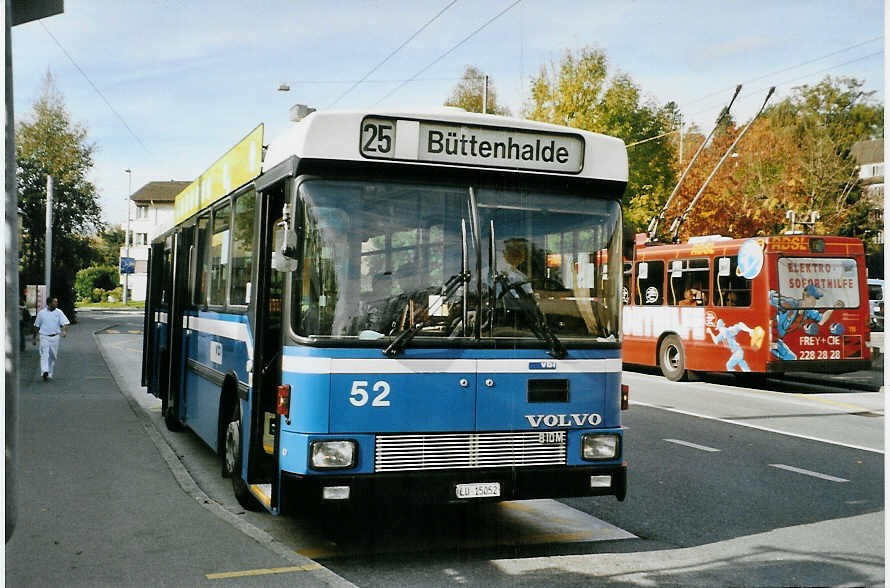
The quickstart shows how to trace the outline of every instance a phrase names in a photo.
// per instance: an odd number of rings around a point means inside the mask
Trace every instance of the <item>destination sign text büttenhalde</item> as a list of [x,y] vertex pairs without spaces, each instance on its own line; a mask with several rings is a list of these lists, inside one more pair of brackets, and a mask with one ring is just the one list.
[[495,141],[477,140],[476,134],[461,134],[459,139],[456,131],[444,132],[431,129],[427,131],[427,154],[444,154],[508,160],[518,160],[566,164],[569,159],[568,149],[564,146],[556,147],[553,139],[543,145],[540,138],[535,140],[534,144],[514,142],[513,137],[508,137],[506,142],[502,141]]
[[361,153],[366,157],[421,161],[462,165],[508,168],[561,173],[579,173],[583,164],[584,141],[580,135],[543,132],[527,129],[516,129],[455,124],[451,123],[386,119],[367,117],[362,124]]

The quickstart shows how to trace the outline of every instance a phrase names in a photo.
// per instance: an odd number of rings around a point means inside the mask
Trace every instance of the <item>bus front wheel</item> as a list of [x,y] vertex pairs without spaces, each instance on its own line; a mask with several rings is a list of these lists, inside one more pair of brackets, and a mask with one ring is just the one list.
[[682,342],[677,335],[669,335],[663,340],[659,349],[659,362],[662,373],[668,380],[675,381],[681,381],[686,379],[685,354]]
[[233,408],[232,415],[227,425],[225,436],[224,461],[224,476],[231,478],[235,497],[240,505],[247,510],[256,511],[261,510],[261,505],[250,491],[246,483],[241,476],[242,466],[242,433],[240,407],[240,402],[236,399]]

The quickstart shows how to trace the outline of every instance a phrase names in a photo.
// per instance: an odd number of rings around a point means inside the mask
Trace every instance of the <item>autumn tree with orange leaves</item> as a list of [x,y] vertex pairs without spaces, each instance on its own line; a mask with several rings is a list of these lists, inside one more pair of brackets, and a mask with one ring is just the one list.
[[[858,167],[849,150],[856,141],[883,136],[883,107],[872,100],[873,92],[862,92],[862,82],[849,78],[828,78],[816,85],[796,87],[788,98],[768,109],[752,126],[706,189],[680,230],[679,237],[684,240],[693,235],[719,234],[735,237],[777,234],[791,228],[785,212],[794,210],[799,220],[815,209],[821,216],[812,232],[863,237],[877,229],[880,219],[868,213],[876,205],[863,198],[858,182]],[[715,136],[699,157],[666,215],[667,223],[681,214],[744,126],[730,123]],[[696,134],[685,138],[693,144],[685,161],[677,163],[681,171],[705,137]]]

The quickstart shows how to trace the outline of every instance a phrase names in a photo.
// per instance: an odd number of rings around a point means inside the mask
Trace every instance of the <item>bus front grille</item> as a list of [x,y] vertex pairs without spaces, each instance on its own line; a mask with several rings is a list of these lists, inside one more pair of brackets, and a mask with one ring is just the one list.
[[471,468],[555,465],[566,465],[566,446],[565,435],[560,443],[542,444],[539,432],[522,432],[518,433],[435,434],[380,435],[376,437],[375,466],[377,472]]

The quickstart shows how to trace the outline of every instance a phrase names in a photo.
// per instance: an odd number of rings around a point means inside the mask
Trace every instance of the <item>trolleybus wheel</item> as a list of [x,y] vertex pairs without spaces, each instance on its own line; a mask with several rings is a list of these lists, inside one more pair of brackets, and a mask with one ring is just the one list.
[[668,379],[672,381],[680,381],[686,379],[685,354],[682,342],[677,335],[668,335],[662,342],[659,348],[659,362],[662,373]]
[[182,423],[176,415],[175,410],[170,407],[166,397],[162,399],[162,405],[161,410],[167,429],[172,432],[177,432],[182,430]]
[[240,408],[240,402],[236,399],[231,417],[228,422],[225,434],[224,460],[224,474],[231,478],[235,497],[240,505],[247,510],[256,511],[261,510],[261,505],[250,491],[246,483],[241,477],[242,435]]

